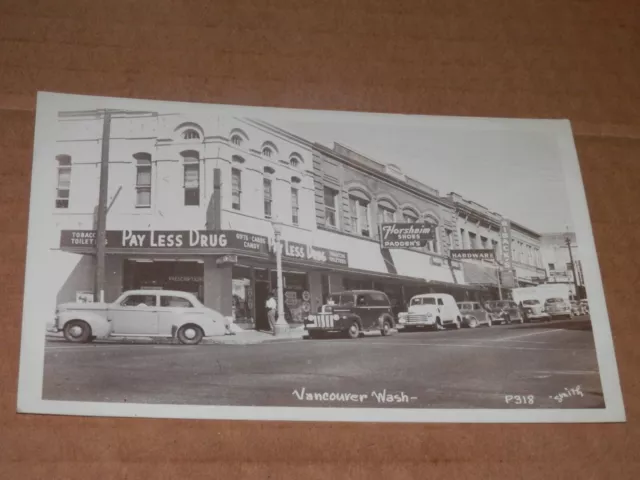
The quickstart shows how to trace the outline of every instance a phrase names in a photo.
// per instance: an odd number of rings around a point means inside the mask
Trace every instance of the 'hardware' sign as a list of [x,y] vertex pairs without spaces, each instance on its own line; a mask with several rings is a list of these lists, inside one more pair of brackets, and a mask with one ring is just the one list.
[[450,250],[451,259],[456,260],[467,260],[465,259],[474,260],[495,260],[495,253],[493,249],[468,249],[464,250]]
[[427,242],[435,239],[435,226],[424,223],[385,223],[380,225],[380,236],[381,248],[389,249],[390,248],[416,248],[426,246]]

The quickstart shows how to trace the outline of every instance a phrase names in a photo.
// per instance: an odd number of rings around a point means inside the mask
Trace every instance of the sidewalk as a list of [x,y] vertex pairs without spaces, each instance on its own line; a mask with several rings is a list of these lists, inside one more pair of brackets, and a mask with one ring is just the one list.
[[[271,333],[253,330],[232,329],[236,332],[236,335],[224,335],[222,334],[204,338],[201,345],[214,345],[218,344],[231,345],[248,345],[275,342],[297,340],[302,339],[306,334],[303,326],[294,326],[287,332],[274,337]],[[109,337],[111,338],[97,340],[92,343],[145,344],[173,344],[178,342],[170,338],[144,337],[130,338],[132,337]],[[46,332],[46,341],[53,341],[66,342],[61,333],[56,333]]]

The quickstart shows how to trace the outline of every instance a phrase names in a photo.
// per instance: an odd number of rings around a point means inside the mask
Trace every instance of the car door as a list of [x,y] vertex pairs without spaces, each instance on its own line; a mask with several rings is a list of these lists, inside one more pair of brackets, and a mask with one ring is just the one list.
[[112,335],[116,336],[121,335],[125,336],[132,335],[156,335],[158,332],[158,320],[157,295],[153,294],[132,294],[125,297],[119,304],[112,307],[109,312],[109,317],[113,326]]
[[437,300],[437,309],[438,315],[444,323],[450,320],[451,320],[451,315],[450,310],[445,304],[442,297],[438,297]]
[[471,305],[473,305],[473,310],[474,314],[480,323],[481,322],[486,322],[487,318],[487,312],[482,307],[479,303],[475,302]]
[[370,296],[366,293],[359,293],[356,297],[356,305],[355,312],[361,320],[363,330],[367,330],[371,328],[375,314]]
[[169,336],[172,334],[172,327],[181,321],[180,317],[187,313],[191,313],[190,317],[193,319],[194,323],[199,323],[205,316],[199,315],[191,301],[185,297],[176,295],[161,294],[158,310],[158,334]]

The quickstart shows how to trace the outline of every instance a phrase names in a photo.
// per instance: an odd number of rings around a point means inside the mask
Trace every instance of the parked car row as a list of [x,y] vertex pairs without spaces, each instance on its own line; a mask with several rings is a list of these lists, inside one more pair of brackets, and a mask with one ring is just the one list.
[[544,305],[537,299],[524,300],[520,305],[510,300],[495,300],[484,303],[473,301],[456,302],[453,296],[446,294],[423,294],[412,297],[409,303],[407,311],[394,315],[389,299],[383,292],[372,290],[352,290],[331,295],[326,305],[320,306],[317,313],[308,315],[304,322],[309,337],[313,339],[330,334],[341,334],[351,338],[356,338],[367,332],[379,332],[384,336],[390,335],[395,327],[407,330],[418,328],[444,329],[448,327],[458,329],[462,327],[474,328],[484,325],[523,323],[537,320],[548,321],[555,317],[564,316],[573,317],[573,308],[565,299],[553,298],[546,301]]

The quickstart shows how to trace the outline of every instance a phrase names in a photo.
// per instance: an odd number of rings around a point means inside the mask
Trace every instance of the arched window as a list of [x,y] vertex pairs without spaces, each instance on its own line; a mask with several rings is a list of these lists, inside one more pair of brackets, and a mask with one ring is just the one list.
[[265,174],[271,175],[275,173],[275,169],[269,166],[265,166],[263,170]]
[[371,238],[370,202],[370,197],[364,192],[357,189],[349,190],[349,208],[351,231],[352,233]]
[[186,140],[200,139],[201,138],[200,134],[197,130],[193,129],[186,129],[182,134],[182,138]]
[[290,166],[294,168],[298,168],[303,162],[302,158],[299,154],[294,152],[290,155],[289,160]]
[[271,142],[264,142],[262,146],[261,152],[264,157],[266,158],[270,158],[274,156],[278,151],[275,145]]
[[200,203],[200,161],[199,154],[197,151],[189,150],[181,153],[183,160],[184,182],[184,202],[185,206],[198,206]]
[[237,134],[233,134],[231,137],[231,142],[233,145],[240,146],[243,144],[243,139],[241,135]]
[[236,163],[241,164],[245,163],[245,159],[242,157],[238,155],[233,155],[232,158],[232,162]]
[[403,217],[403,221],[406,223],[417,223],[419,219],[419,215],[416,211],[411,208],[404,208],[402,212]]
[[132,155],[136,161],[136,208],[149,208],[151,205],[152,170],[152,164],[151,155],[147,153],[142,152]]
[[395,220],[396,207],[387,200],[380,200],[378,202],[377,217],[378,225],[385,223],[393,223]]
[[69,207],[70,190],[71,170],[72,166],[70,156],[65,154],[57,155],[56,159],[57,163],[57,183],[55,207],[58,208],[65,209]]

